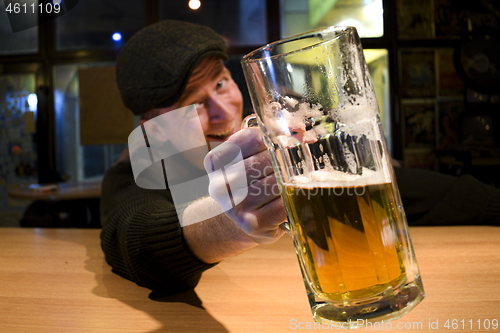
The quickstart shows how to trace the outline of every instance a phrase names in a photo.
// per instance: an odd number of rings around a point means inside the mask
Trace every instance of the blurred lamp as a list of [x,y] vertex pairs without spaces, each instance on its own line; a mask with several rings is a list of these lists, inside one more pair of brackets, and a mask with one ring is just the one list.
[[31,94],[29,94],[28,99],[29,110],[31,111],[35,111],[37,110],[37,106],[38,102],[37,95],[33,93]]
[[122,39],[122,35],[118,32],[116,32],[112,35],[112,39],[115,41],[120,41]]
[[196,10],[200,8],[201,4],[202,3],[198,0],[190,0],[189,3],[189,8],[193,10]]

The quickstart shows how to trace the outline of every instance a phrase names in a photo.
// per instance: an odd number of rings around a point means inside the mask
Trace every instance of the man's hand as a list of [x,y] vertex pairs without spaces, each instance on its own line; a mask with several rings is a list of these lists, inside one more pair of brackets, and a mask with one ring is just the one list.
[[[274,173],[269,154],[265,145],[262,141],[260,131],[256,128],[248,128],[240,131],[231,136],[228,141],[220,145],[209,153],[204,160],[205,167],[210,176],[209,194],[222,207],[228,207],[224,213],[250,238],[258,243],[272,243],[281,237],[284,232],[279,228],[280,224],[286,221],[286,213]],[[232,167],[235,159],[240,152],[243,160],[244,167]],[[245,184],[246,188],[235,189],[231,184]],[[213,172],[217,170],[224,170],[224,172]],[[232,194],[227,195],[229,189]],[[243,199],[242,194],[247,194]]]
[[[188,206],[183,213],[183,220],[188,221],[193,220],[198,221],[200,215],[214,216],[198,223],[188,223],[182,228],[185,241],[192,253],[202,261],[208,263],[214,263],[233,256],[250,249],[261,243],[271,243],[279,239],[284,233],[278,225],[286,221],[286,212],[280,195],[268,152],[260,137],[260,132],[256,127],[242,130],[230,137],[228,141],[220,145],[209,153],[204,161],[206,169],[210,176],[210,196],[197,201]],[[224,172],[212,172],[215,170],[224,170]]]

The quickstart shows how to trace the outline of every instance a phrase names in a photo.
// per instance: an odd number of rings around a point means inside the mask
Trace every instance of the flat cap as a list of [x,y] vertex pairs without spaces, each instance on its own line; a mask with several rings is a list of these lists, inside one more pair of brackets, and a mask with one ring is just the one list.
[[175,104],[180,98],[196,65],[206,56],[215,55],[227,60],[225,43],[221,36],[208,27],[187,22],[172,20],[165,20],[142,29],[133,36],[119,52],[116,63],[116,75],[118,87],[124,104],[136,115],[140,115],[155,107],[163,107]]

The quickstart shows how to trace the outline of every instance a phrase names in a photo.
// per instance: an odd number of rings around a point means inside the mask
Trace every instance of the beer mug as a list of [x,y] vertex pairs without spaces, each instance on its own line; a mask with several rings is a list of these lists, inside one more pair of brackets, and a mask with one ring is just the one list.
[[313,31],[266,45],[244,56],[242,65],[255,113],[256,120],[272,158],[273,166],[288,215],[287,227],[292,235],[314,320],[323,324],[350,323],[358,326],[399,318],[417,305],[425,296],[401,201],[382,128],[376,99],[360,41],[354,27],[330,27]]

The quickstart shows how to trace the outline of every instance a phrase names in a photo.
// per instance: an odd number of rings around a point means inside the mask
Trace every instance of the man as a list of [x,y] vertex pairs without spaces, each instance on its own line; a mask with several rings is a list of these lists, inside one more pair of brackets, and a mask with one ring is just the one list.
[[[279,225],[286,220],[284,205],[278,194],[265,195],[266,191],[259,195],[250,195],[232,210],[223,214],[218,204],[209,196],[194,202],[183,211],[184,228],[180,224],[170,190],[144,190],[135,184],[129,155],[125,153],[107,173],[103,181],[101,202],[102,246],[107,261],[115,272],[145,287],[167,293],[176,293],[193,287],[197,284],[202,272],[222,260],[263,243],[272,243],[284,235]],[[241,177],[253,177],[252,181],[259,180],[252,186],[276,186],[276,181],[270,165],[270,158],[256,128],[238,131],[242,120],[242,97],[239,89],[222,63],[226,58],[224,40],[209,28],[178,21],[164,21],[139,31],[121,50],[116,63],[117,80],[124,103],[136,114],[141,116],[141,123],[188,105],[195,104],[206,142],[229,141],[239,146],[245,162],[245,169]],[[156,135],[160,140],[165,132],[164,140],[182,152],[182,144],[191,136],[190,121],[178,120],[166,129],[161,127],[147,135]],[[203,169],[203,156],[182,155],[178,157],[187,160],[194,169]],[[256,175],[251,172],[255,163],[269,173]],[[188,223],[203,214],[214,217],[198,223]]]
[[[107,172],[103,181],[101,202],[102,246],[107,261],[115,272],[145,287],[164,293],[175,293],[195,287],[204,271],[224,259],[264,243],[272,243],[284,235],[279,225],[286,220],[285,210],[277,190],[268,190],[276,186],[269,155],[256,128],[238,131],[242,115],[242,98],[239,90],[221,61],[227,59],[223,39],[207,27],[176,21],[163,21],[142,30],[132,37],[116,59],[117,81],[124,103],[136,114],[141,116],[143,125],[161,115],[172,115],[164,126],[148,127],[148,138],[160,142],[181,153],[176,155],[177,162],[186,173],[198,174],[205,167],[210,170],[213,160],[222,160],[230,155],[226,144],[218,147],[207,155],[186,153],[186,142],[190,141],[196,124],[201,125],[204,137],[200,141],[213,142],[228,142],[240,147],[245,168],[232,176],[252,184],[245,199],[224,214],[216,201],[225,190],[226,182],[212,179],[210,184],[212,196],[205,195],[181,210],[176,210],[171,190],[147,190],[136,185],[129,155],[125,153],[115,165]],[[432,172],[394,168],[410,225],[499,224],[500,210],[500,190],[483,184],[471,177],[451,177]],[[191,117],[177,117],[177,109],[195,104],[198,119],[195,123]],[[200,216],[211,216],[198,223]]]

